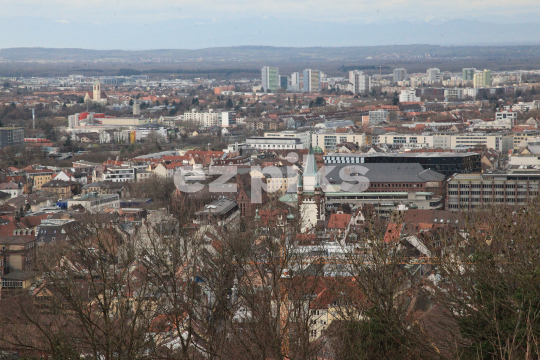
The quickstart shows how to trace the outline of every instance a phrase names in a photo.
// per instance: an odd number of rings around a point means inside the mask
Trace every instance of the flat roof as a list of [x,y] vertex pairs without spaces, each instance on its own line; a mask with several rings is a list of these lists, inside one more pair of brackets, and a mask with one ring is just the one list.
[[333,156],[338,157],[358,157],[362,158],[373,157],[404,157],[409,158],[414,157],[423,158],[434,157],[432,158],[441,157],[464,157],[476,155],[477,156],[481,156],[477,153],[473,152],[457,152],[459,153],[451,152],[424,152],[420,153],[414,152],[408,153],[379,153],[371,154],[363,153],[359,154],[351,153],[330,153],[324,156],[325,158]]

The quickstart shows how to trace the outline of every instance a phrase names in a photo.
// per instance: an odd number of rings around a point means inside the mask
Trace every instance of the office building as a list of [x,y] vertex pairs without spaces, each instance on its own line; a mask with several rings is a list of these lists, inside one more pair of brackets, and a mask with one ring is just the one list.
[[474,175],[470,174],[460,174],[452,176],[447,183],[447,193],[446,209],[453,211],[479,209],[497,205],[508,206],[524,206],[532,199],[537,197],[539,193],[540,175],[540,171],[522,170],[512,170],[505,173],[491,173]]
[[462,80],[465,81],[472,81],[474,80],[474,76],[477,71],[476,68],[463,68],[462,75]]
[[351,91],[355,94],[360,94],[367,93],[371,91],[371,77],[358,70],[354,70],[349,72],[349,82],[351,85]]
[[262,87],[265,92],[271,92],[276,91],[280,87],[279,78],[279,69],[276,67],[270,67],[266,66],[262,68]]
[[420,135],[416,134],[401,134],[391,132],[379,135],[379,143],[384,144],[409,148],[420,148],[433,147],[433,136],[424,134]]
[[287,76],[280,76],[280,88],[287,89],[289,82],[289,77]]
[[490,87],[492,84],[491,70],[485,70],[484,71],[475,73],[474,76],[473,80],[473,84],[474,88],[479,88]]
[[407,70],[403,68],[398,68],[393,70],[393,81],[394,83],[398,83],[400,81],[406,80],[407,78]]
[[416,91],[414,90],[402,90],[400,94],[399,95],[399,102],[421,102],[420,97],[416,96]]
[[20,127],[0,127],[0,149],[9,146],[17,146],[22,144],[24,140],[24,129]]
[[305,69],[303,73],[303,92],[311,93],[314,92],[319,92],[320,90],[322,74],[320,70]]
[[449,176],[458,173],[472,173],[481,171],[481,154],[469,152],[467,153],[454,153],[432,152],[418,153],[384,153],[370,154],[338,153],[332,153],[323,156],[325,164],[340,164],[389,163],[419,163],[425,169],[429,169],[443,174]]

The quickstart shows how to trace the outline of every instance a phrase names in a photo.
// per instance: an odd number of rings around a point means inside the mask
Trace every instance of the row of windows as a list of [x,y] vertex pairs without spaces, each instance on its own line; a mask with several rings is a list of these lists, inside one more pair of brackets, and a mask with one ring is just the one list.
[[371,183],[371,186],[375,188],[382,187],[386,187],[386,188],[390,187],[394,188],[395,187],[403,187],[407,188],[416,187],[422,187],[422,184],[420,183],[395,183],[388,184],[386,183]]
[[[505,184],[494,184],[490,183],[480,184],[475,184],[464,183],[460,184],[448,184],[448,188],[458,189],[457,188],[467,189],[469,188],[478,189],[482,188],[487,189],[495,188],[500,189],[512,189],[517,187],[519,189],[526,189],[528,185],[524,184],[507,183]],[[529,184],[529,189],[538,188],[538,184]]]

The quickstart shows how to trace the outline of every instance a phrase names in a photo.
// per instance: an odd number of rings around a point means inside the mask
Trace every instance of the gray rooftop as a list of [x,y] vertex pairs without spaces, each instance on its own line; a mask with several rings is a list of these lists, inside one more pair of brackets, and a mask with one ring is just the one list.
[[[386,182],[399,182],[421,183],[431,181],[443,181],[446,175],[430,170],[424,170],[420,164],[416,163],[366,163],[362,164],[338,164],[326,175],[326,179],[333,185],[342,183],[343,181],[339,174],[342,169],[350,167],[349,175],[362,175],[353,168],[358,166],[368,170],[363,176],[369,179],[369,183]],[[329,169],[335,165],[332,164],[325,167]]]
[[198,211],[195,215],[206,215],[210,214],[217,215],[225,214],[232,209],[237,206],[236,202],[231,200],[222,198],[209,204],[205,206],[203,210]]

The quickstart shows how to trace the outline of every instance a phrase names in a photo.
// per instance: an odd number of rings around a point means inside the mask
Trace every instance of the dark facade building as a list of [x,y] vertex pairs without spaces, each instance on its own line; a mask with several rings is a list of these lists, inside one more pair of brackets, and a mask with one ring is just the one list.
[[15,127],[0,127],[0,148],[3,148],[7,146],[14,146],[21,145],[24,140],[24,129]]
[[333,153],[323,156],[325,164],[353,164],[376,163],[419,163],[424,169],[428,169],[449,176],[456,174],[481,173],[481,155],[476,153],[426,152],[424,153],[387,153],[365,154]]

